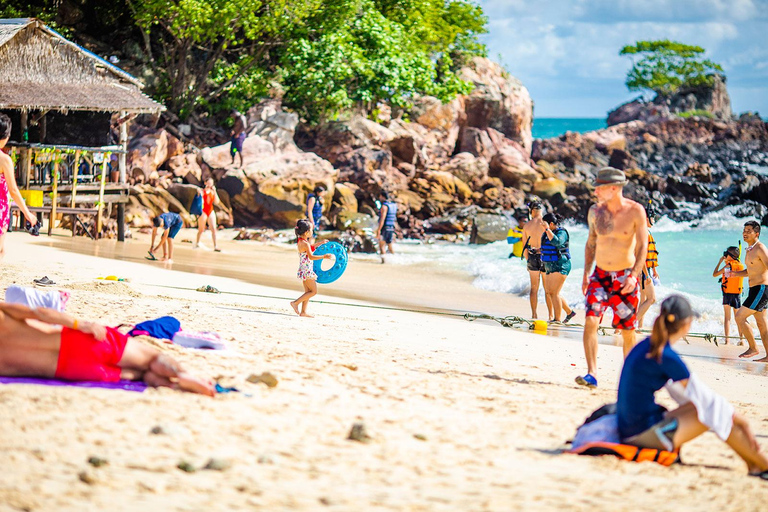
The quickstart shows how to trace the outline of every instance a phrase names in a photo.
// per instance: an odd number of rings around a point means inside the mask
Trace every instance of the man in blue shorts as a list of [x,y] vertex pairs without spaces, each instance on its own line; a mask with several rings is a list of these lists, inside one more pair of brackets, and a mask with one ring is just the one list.
[[395,233],[397,222],[396,218],[397,210],[397,204],[389,199],[389,195],[386,191],[382,191],[380,196],[381,202],[380,215],[378,227],[376,233],[376,237],[379,241],[379,247],[380,251],[381,263],[385,263],[385,248],[388,248],[390,254],[394,254],[393,245],[392,245]]
[[234,108],[231,112],[231,117],[235,120],[231,132],[231,137],[230,154],[232,158],[232,164],[234,164],[236,154],[239,156],[240,168],[243,168],[243,146],[246,136],[247,122],[245,116]]
[[[148,259],[156,260],[154,252],[162,246],[163,250],[163,256],[162,261],[167,261],[172,263],[173,251],[173,240],[183,226],[183,222],[179,214],[167,212],[160,215],[152,219],[153,227],[151,245]],[[159,230],[163,231],[159,243],[155,247],[155,241]]]

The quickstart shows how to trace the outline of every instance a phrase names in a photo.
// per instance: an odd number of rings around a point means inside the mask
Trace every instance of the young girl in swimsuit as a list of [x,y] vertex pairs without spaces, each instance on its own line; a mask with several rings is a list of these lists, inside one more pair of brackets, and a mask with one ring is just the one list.
[[328,254],[321,256],[316,256],[312,253],[314,249],[310,243],[313,231],[311,223],[305,219],[297,221],[295,232],[298,238],[297,243],[300,262],[297,277],[302,280],[304,289],[304,294],[294,301],[290,303],[297,315],[304,317],[313,317],[307,313],[308,300],[317,293],[317,275],[314,273],[312,261],[332,258],[332,254]]
[[208,178],[205,184],[205,188],[199,191],[203,199],[203,210],[198,219],[198,230],[196,242],[194,246],[196,248],[199,246],[200,240],[207,227],[211,232],[215,252],[221,252],[217,245],[216,231],[217,229],[217,221],[214,209],[214,204],[219,205],[220,201],[215,187],[213,178]]
[[[13,162],[11,158],[3,152],[0,151],[0,261],[4,255],[5,232],[6,234],[10,225],[10,199],[12,198],[28,221],[33,225],[37,224],[37,217],[29,211],[20,193],[16,183]],[[0,114],[0,150],[4,148],[7,143],[10,136],[11,126],[11,120],[6,114]]]

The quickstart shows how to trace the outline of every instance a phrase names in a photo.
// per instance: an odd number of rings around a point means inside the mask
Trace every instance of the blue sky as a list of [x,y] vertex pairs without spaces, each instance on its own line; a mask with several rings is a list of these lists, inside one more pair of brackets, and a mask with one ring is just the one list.
[[629,58],[617,55],[622,46],[646,39],[669,39],[705,47],[708,57],[722,65],[726,74],[734,112],[759,111],[763,117],[768,117],[768,0],[477,0],[489,18],[489,33],[482,38],[488,46],[490,57],[503,63],[507,69],[527,86],[534,100],[536,117],[603,117],[614,107],[639,95],[628,91],[623,83],[630,64]]

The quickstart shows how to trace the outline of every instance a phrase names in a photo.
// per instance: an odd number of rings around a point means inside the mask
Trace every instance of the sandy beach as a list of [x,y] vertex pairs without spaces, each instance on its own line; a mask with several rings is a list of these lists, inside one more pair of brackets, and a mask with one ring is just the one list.
[[[376,305],[527,315],[527,300],[472,288],[470,280],[436,272],[425,275],[416,267],[397,267],[355,260],[339,283],[320,288],[317,300],[337,303],[310,303],[314,319],[295,318],[287,301],[299,295],[300,282],[294,278],[298,261],[293,248],[254,243],[225,242],[222,255],[178,243],[174,266],[144,261],[147,245],[142,237],[124,244],[11,233],[6,242],[7,256],[0,266],[0,290],[46,275],[72,293],[68,312],[109,325],[134,323],[164,315],[176,315],[185,330],[220,332],[230,349],[220,352],[185,349],[146,338],[194,370],[240,390],[210,398],[160,389],[136,392],[25,385],[0,385],[0,466],[0,511],[307,510],[499,511],[516,510],[766,510],[767,483],[747,477],[745,464],[710,432],[682,448],[683,466],[623,462],[611,457],[582,457],[561,453],[577,428],[596,407],[614,401],[622,357],[618,346],[600,345],[600,389],[590,391],[572,381],[585,368],[581,339],[545,336],[504,328],[493,322],[380,308]],[[748,418],[760,443],[768,446],[768,376],[765,365],[750,363],[727,364],[741,351],[737,346],[718,347],[696,340],[678,347],[688,365]],[[365,444],[346,439],[353,424],[363,422],[371,440]],[[249,375],[271,372],[279,380],[275,387],[247,382]],[[190,291],[202,285],[212,285],[225,293],[212,294]],[[130,282],[106,282],[95,279],[111,274]],[[88,462],[91,456],[107,461],[98,468]],[[202,468],[212,459],[221,470]],[[185,230],[178,239],[189,238],[194,231]]]

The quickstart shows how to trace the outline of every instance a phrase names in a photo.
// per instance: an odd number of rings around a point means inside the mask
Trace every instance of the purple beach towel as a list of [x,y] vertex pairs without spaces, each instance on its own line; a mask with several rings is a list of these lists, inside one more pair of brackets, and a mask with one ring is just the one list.
[[57,379],[27,378],[29,377],[0,377],[0,384],[28,384],[52,386],[113,389],[138,392],[143,392],[147,387],[146,383],[135,381],[130,381],[124,380],[116,382],[82,381],[69,381]]

